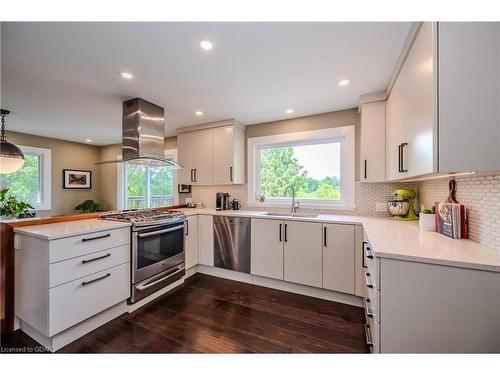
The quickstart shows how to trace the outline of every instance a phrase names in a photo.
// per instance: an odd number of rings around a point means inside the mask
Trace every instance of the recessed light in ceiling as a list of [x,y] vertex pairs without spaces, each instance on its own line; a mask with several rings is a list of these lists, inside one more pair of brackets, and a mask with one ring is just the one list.
[[203,114],[203,112],[201,111],[197,111],[194,113],[198,116],[202,116]]
[[339,86],[347,86],[350,82],[350,80],[348,79],[342,79],[344,80],[340,80],[338,83]]
[[199,42],[199,47],[205,50],[212,50],[213,48],[213,43],[207,40],[203,40]]
[[90,143],[93,141],[90,139],[86,139],[85,142]]
[[121,77],[125,79],[129,80],[133,78],[133,74],[132,74],[128,72],[120,72]]
[[291,109],[287,109],[286,112],[287,114],[291,114],[294,113],[294,110],[290,108]]

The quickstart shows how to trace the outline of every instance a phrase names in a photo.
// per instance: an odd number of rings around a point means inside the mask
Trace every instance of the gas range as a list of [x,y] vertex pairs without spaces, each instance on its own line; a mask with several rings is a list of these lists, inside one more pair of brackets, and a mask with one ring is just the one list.
[[165,211],[154,209],[138,209],[136,210],[124,210],[101,214],[100,219],[124,222],[129,222],[133,224],[133,227],[140,227],[153,226],[173,223],[185,221],[186,217],[182,211],[171,210]]

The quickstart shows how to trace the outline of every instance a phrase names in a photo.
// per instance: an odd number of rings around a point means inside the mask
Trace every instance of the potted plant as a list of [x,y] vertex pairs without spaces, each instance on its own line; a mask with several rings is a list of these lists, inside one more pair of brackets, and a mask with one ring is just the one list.
[[0,187],[0,215],[2,219],[22,218],[28,214],[30,209],[35,209],[29,203],[17,200],[14,196],[7,194],[9,189],[5,187]]
[[422,210],[419,216],[419,223],[421,230],[426,231],[436,231],[435,216],[435,207],[430,208],[426,208],[422,207]]
[[102,205],[99,203],[92,200],[85,200],[85,201],[81,203],[75,207],[75,210],[80,211],[80,213],[92,213],[97,212],[101,209]]

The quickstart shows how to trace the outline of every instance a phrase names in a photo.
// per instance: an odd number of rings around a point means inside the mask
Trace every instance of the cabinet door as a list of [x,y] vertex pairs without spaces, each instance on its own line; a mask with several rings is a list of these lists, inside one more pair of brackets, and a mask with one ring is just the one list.
[[177,144],[178,162],[186,168],[177,170],[177,180],[179,184],[193,184],[193,179],[192,181],[194,166],[194,138],[192,133],[182,133],[177,136]]
[[499,22],[438,22],[439,56],[439,172],[496,171],[500,170],[500,28]]
[[283,280],[283,221],[279,220],[259,219],[251,219],[251,274]]
[[361,158],[360,181],[371,182],[382,182],[386,180],[385,170],[386,166],[385,153],[385,137],[386,105],[386,101],[384,101],[362,104],[361,109]]
[[234,126],[223,126],[225,127],[213,128],[213,152],[214,184],[231,184],[233,179],[234,142]]
[[387,180],[395,180],[405,177],[404,173],[400,172],[400,146],[403,142],[404,136],[404,94],[406,77],[402,74],[400,74],[395,82],[387,101],[386,106],[386,176]]
[[198,216],[191,216],[187,218],[185,225],[185,268],[188,269],[198,264],[199,260],[198,245]]
[[405,177],[411,177],[434,172],[434,159],[434,111],[433,48],[434,43],[433,24],[429,22],[425,22],[420,29],[406,60],[401,74],[406,81],[405,86],[404,108],[405,144],[403,158],[404,166],[408,171]]
[[323,224],[323,288],[329,289],[351,294],[355,293],[355,266],[354,225],[332,224]]
[[322,223],[317,223],[290,221],[284,221],[284,280],[316,287],[322,287]]
[[213,133],[212,128],[191,133],[194,138],[194,156],[195,160],[194,167],[194,185],[207,185],[213,183]]
[[199,259],[199,263],[205,265],[210,266],[214,266],[214,248],[213,225],[213,217],[208,215],[198,215],[198,237]]

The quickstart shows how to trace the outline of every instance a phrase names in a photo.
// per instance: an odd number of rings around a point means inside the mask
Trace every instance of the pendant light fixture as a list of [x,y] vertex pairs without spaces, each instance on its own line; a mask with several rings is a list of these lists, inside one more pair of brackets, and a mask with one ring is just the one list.
[[0,109],[1,125],[0,152],[0,173],[5,174],[14,172],[18,170],[23,166],[24,162],[24,155],[20,148],[13,144],[8,142],[5,135],[5,117],[11,112],[4,109]]

